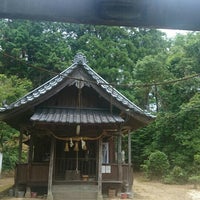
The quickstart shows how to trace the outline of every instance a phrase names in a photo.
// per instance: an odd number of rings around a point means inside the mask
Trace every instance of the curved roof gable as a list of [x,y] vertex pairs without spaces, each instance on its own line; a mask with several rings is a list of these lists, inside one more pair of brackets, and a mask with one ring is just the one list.
[[0,118],[2,118],[1,115],[10,111],[14,110],[19,109],[29,104],[33,105],[33,106],[37,105],[38,99],[39,99],[45,96],[49,92],[53,90],[59,85],[63,83],[66,79],[70,79],[72,77],[68,76],[76,69],[81,65],[85,70],[92,78],[97,85],[103,89],[106,93],[110,95],[119,103],[126,109],[144,116],[144,117],[151,118],[153,117],[150,114],[146,113],[140,108],[133,103],[118,91],[101,77],[93,70],[87,65],[86,57],[82,54],[78,53],[75,57],[71,66],[59,74],[32,91],[27,94],[13,103],[9,105],[5,105],[4,107],[0,108]]

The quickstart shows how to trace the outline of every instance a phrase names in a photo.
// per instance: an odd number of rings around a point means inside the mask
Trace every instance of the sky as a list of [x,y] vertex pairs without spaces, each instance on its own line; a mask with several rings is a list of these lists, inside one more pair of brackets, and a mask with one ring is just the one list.
[[158,29],[161,31],[166,33],[168,38],[173,38],[177,35],[176,34],[180,33],[181,34],[186,34],[191,31],[181,30],[167,29]]

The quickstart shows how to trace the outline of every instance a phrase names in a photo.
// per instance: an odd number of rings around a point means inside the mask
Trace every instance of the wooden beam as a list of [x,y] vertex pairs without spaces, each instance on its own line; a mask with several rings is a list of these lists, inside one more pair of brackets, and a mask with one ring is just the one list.
[[37,20],[44,20],[68,22],[90,24],[118,25],[153,28],[165,28],[195,30],[200,30],[200,22],[199,24],[200,14],[199,10],[200,6],[200,0],[139,0],[135,1],[125,0],[59,0],[1,0],[0,7],[0,17],[7,18],[19,18]]
[[48,190],[47,199],[49,200],[53,200],[52,188],[53,174],[54,159],[55,145],[55,138],[52,137],[51,140],[51,147],[50,158],[49,169],[48,184]]

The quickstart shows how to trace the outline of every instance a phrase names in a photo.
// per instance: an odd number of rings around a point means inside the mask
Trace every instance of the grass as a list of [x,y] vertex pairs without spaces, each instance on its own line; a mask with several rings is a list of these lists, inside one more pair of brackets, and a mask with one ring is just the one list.
[[2,196],[6,194],[6,193],[8,194],[9,189],[12,188],[14,183],[13,182],[13,175],[11,174],[7,175],[9,174],[4,175],[6,174],[2,174],[0,178],[0,196]]

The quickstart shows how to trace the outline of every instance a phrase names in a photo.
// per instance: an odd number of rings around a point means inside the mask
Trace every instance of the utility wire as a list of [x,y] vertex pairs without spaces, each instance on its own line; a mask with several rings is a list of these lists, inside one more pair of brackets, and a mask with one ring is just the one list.
[[74,77],[66,76],[62,74],[51,71],[42,67],[39,67],[26,62],[23,60],[17,58],[13,56],[3,52],[4,51],[0,51],[1,54],[12,59],[13,59],[18,62],[29,66],[30,67],[35,69],[39,71],[46,72],[49,74],[54,75],[54,76],[57,75],[67,77],[70,79],[86,82],[98,85],[104,85],[115,86],[120,87],[118,86],[125,87],[129,87],[127,88],[134,87],[150,87],[154,86],[167,85],[175,83],[184,81],[198,77],[200,77],[200,73],[196,74],[189,75],[181,78],[169,80],[166,80],[162,82],[156,82],[137,84],[125,84],[107,83],[97,83],[93,81],[79,79]]
[[24,64],[27,65],[32,68],[37,69],[35,70],[46,72],[53,75],[58,75],[58,73],[48,70],[42,67],[35,66],[31,64],[26,62],[23,60],[17,58],[13,56],[3,52],[4,51],[0,51],[1,54],[9,58],[13,59],[18,62],[24,65]]

